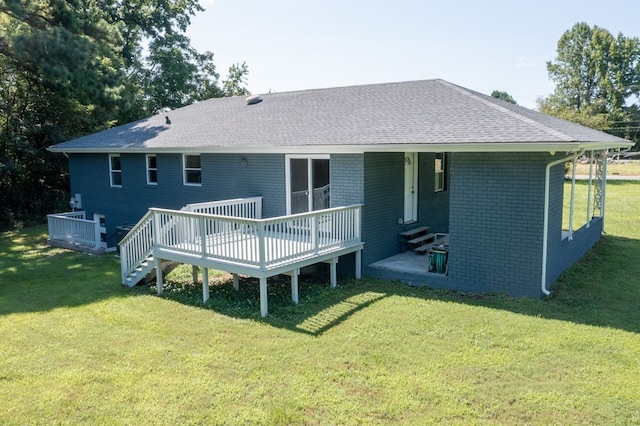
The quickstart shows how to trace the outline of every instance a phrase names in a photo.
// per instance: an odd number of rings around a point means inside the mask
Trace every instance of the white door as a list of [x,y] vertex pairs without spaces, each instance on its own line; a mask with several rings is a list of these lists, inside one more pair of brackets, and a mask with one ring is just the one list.
[[417,221],[418,203],[418,153],[404,153],[404,221],[405,223]]

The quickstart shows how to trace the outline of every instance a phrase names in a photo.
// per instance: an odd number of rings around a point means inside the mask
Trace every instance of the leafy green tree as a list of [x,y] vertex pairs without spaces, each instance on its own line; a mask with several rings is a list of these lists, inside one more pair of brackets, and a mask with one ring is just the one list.
[[223,83],[223,88],[224,96],[243,96],[250,95],[250,93],[244,85],[248,74],[248,67],[245,62],[238,64],[230,65],[228,76]]
[[[193,15],[202,9],[197,0],[0,0],[0,115],[0,228],[5,228],[19,222],[39,221],[48,213],[59,210],[67,201],[68,179],[65,158],[46,152],[48,146],[75,137],[141,118],[164,108],[176,108],[211,96],[224,96],[227,85],[220,87],[211,52],[198,53],[184,34]],[[243,82],[248,70],[244,64],[232,75],[237,87]]]
[[556,85],[554,92],[546,98],[537,100],[540,111],[601,130],[618,133],[621,128],[620,124],[627,122],[630,118],[626,105],[640,93],[640,40],[636,37],[626,37],[621,33],[615,36],[605,29],[582,22],[576,24],[562,35],[557,46],[557,55],[554,61],[547,62],[547,68],[550,78]]
[[517,105],[517,103],[513,97],[508,93],[505,91],[494,90],[491,94],[492,97]]

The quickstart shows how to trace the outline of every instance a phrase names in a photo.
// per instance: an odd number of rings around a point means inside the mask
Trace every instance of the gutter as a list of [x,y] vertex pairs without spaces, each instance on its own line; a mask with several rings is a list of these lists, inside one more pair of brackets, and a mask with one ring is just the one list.
[[544,295],[548,296],[552,293],[546,288],[548,245],[548,236],[549,214],[549,203],[550,169],[554,166],[568,161],[572,161],[584,154],[585,150],[583,148],[581,151],[573,155],[556,160],[548,164],[545,169],[545,184],[544,207],[543,236],[542,274],[541,283],[541,290]]

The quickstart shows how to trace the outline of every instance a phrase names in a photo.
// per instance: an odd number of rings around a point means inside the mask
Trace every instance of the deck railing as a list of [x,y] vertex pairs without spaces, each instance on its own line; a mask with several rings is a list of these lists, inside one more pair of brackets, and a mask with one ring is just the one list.
[[184,211],[214,215],[226,216],[259,219],[262,219],[262,197],[253,197],[251,198],[246,198],[189,204],[180,210]]
[[154,234],[155,247],[176,253],[234,263],[265,270],[280,265],[356,244],[361,243],[361,205],[355,205],[267,219],[246,219],[160,209],[149,209],[153,217],[154,229],[164,230]]
[[83,210],[77,212],[73,212],[54,214],[48,215],[48,223],[49,239],[60,241],[71,244],[77,244],[92,248],[97,248],[101,246],[99,223],[97,220],[86,220],[86,214]]
[[[152,254],[155,241],[154,234],[163,235],[173,235],[188,239],[188,234],[185,233],[184,225],[179,223],[177,217],[166,220],[161,223],[155,220],[150,210],[138,222],[119,243],[121,263],[121,270],[123,282],[133,272]],[[177,214],[181,212],[189,213],[212,214],[253,218],[262,218],[262,197],[252,197],[254,198],[226,200],[185,205],[180,211],[168,210]]]
[[151,212],[147,212],[130,231],[126,234],[124,238],[119,242],[122,278],[124,283],[127,276],[133,272],[140,264],[152,254],[153,248],[153,220]]

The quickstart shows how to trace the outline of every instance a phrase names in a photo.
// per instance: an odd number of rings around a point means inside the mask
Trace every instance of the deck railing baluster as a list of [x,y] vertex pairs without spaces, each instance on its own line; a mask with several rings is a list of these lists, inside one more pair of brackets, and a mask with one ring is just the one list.
[[[123,269],[135,267],[135,263],[140,261],[140,257],[151,252],[154,246],[186,255],[247,265],[264,270],[273,266],[305,258],[360,242],[360,224],[361,206],[343,207],[267,219],[222,216],[218,213],[260,216],[261,198],[256,201],[214,206],[191,205],[190,211],[175,211],[151,208],[147,226],[136,225],[135,231],[127,235],[127,241],[122,245]],[[216,212],[211,215],[204,212]]]

